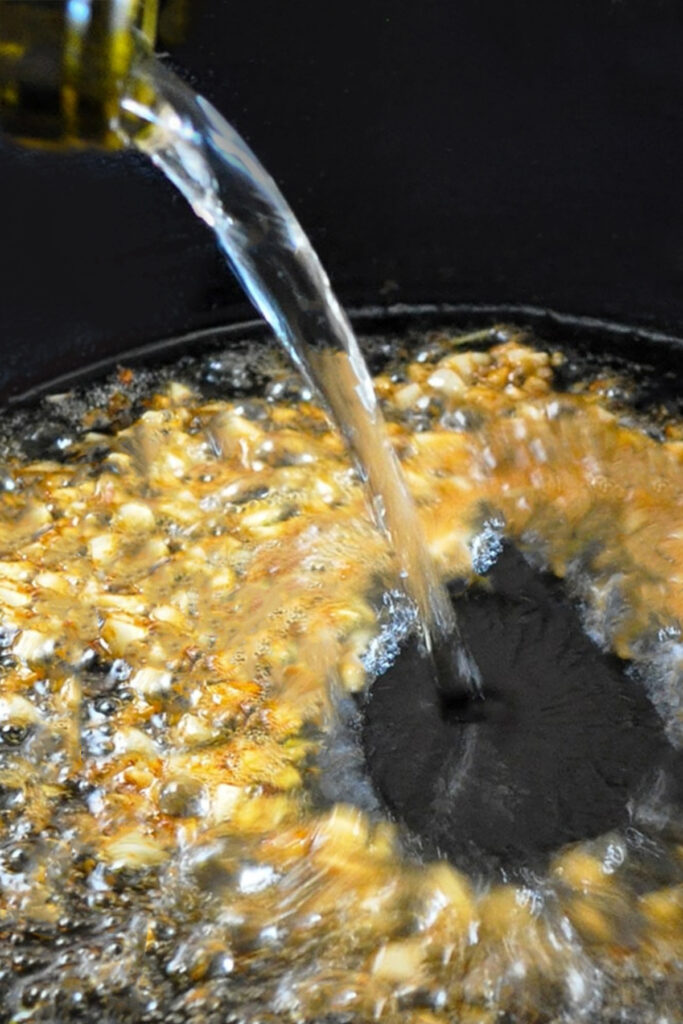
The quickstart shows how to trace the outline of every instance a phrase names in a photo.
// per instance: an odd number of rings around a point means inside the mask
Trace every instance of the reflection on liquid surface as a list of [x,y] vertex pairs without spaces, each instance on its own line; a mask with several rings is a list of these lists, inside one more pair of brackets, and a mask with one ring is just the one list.
[[[656,786],[635,795],[628,826],[554,854],[546,871],[490,883],[441,861],[422,861],[381,807],[367,779],[354,727],[359,697],[413,618],[396,585],[392,557],[369,518],[359,484],[337,439],[307,393],[274,356],[261,352],[255,364],[213,354],[155,375],[127,372],[86,395],[51,399],[5,448],[0,509],[0,936],[0,1020],[421,1022],[679,1021],[683,994],[683,837],[679,812]],[[468,342],[432,334],[408,361],[390,352],[375,383],[431,548],[445,576],[469,579],[491,543],[491,522],[561,578],[578,601],[585,630],[639,673],[675,747],[681,746],[683,427],[672,417],[653,426],[629,410],[629,383],[611,373],[558,391],[553,374],[564,358],[510,330]]]

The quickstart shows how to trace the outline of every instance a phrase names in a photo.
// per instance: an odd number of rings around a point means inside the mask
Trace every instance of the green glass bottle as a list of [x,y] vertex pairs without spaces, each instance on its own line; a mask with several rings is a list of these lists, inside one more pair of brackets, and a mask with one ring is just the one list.
[[156,34],[159,0],[0,0],[0,130],[23,142],[49,146],[97,145],[106,148],[119,148],[122,144],[113,126],[118,112],[121,93],[137,47],[144,41],[152,45]]

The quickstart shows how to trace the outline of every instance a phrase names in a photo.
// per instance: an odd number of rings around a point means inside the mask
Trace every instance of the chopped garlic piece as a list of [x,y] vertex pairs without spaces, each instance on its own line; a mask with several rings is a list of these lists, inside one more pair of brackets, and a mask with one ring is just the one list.
[[395,393],[394,400],[396,404],[399,408],[404,410],[413,407],[422,394],[422,388],[416,383],[410,383],[401,388]]
[[131,677],[130,684],[137,692],[146,696],[150,696],[163,693],[168,692],[171,686],[172,674],[167,671],[147,667],[139,670]]
[[428,380],[429,386],[448,395],[452,395],[464,392],[466,390],[466,386],[461,377],[451,369],[445,368],[437,371],[430,376]]
[[37,722],[41,717],[37,708],[27,699],[16,694],[12,694],[4,697],[0,697],[0,721],[5,722],[13,722],[19,724],[27,724]]
[[106,565],[116,557],[119,547],[117,540],[113,534],[108,533],[96,536],[91,539],[88,544],[91,560],[98,566]]
[[180,718],[176,727],[176,733],[180,742],[188,746],[196,746],[208,742],[215,737],[215,730],[210,727],[204,720],[197,716],[189,713],[186,713]]
[[141,502],[127,502],[122,505],[114,516],[112,521],[113,525],[125,531],[135,533],[151,531],[155,525],[155,517],[153,511],[148,505]]
[[171,605],[167,604],[163,604],[152,608],[150,613],[152,617],[158,621],[168,623],[175,626],[180,629],[184,627],[186,622],[185,617],[178,609]]
[[103,630],[103,635],[115,654],[120,655],[131,645],[143,641],[147,634],[147,630],[143,627],[138,625],[126,617],[110,615],[106,620]]
[[24,607],[30,603],[31,599],[30,595],[17,589],[0,585],[0,603],[10,607]]
[[210,809],[210,816],[214,823],[230,820],[239,801],[243,798],[244,792],[241,787],[224,783],[217,785],[211,800]]
[[380,950],[376,956],[372,966],[372,973],[385,981],[400,983],[417,982],[425,951],[420,939],[391,942],[385,944]]
[[96,599],[98,607],[117,610],[132,616],[144,614],[147,606],[144,600],[135,595],[98,591]]
[[29,662],[37,662],[50,657],[54,651],[55,641],[39,632],[31,629],[26,629],[21,632],[15,641],[13,649],[16,656]]
[[158,865],[167,859],[168,854],[158,842],[146,836],[138,830],[132,829],[115,837],[106,844],[103,849],[103,854],[114,868],[127,868],[132,869],[150,867]]
[[60,593],[65,595],[71,593],[71,587],[68,580],[62,575],[51,571],[45,571],[40,573],[35,577],[34,584],[38,587]]
[[18,581],[25,581],[31,576],[31,567],[27,563],[19,561],[10,562],[0,560],[0,577],[6,579]]
[[150,758],[158,756],[158,750],[153,740],[145,733],[141,730],[133,727],[125,727],[117,731],[114,739],[115,745],[115,752],[118,754],[137,753]]

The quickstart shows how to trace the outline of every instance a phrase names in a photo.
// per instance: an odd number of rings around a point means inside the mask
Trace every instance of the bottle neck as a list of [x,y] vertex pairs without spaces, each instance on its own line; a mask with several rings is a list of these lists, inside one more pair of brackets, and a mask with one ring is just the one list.
[[122,144],[112,126],[118,113],[121,92],[128,76],[135,51],[143,35],[151,45],[156,29],[159,0],[0,0],[0,129],[25,143],[52,146],[94,145],[116,149]]

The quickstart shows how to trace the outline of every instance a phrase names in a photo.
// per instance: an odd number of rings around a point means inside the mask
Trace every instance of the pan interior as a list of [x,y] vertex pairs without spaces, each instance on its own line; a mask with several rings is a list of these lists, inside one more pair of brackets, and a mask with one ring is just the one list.
[[[422,843],[368,771],[362,724],[395,666],[416,657],[407,685],[420,689],[421,662],[410,641],[415,614],[401,592],[389,548],[370,523],[357,475],[305,385],[251,327],[223,332],[196,353],[165,345],[82,385],[62,380],[56,391],[3,417],[0,445],[0,1022],[106,1020],[114,1024],[318,1023],[449,1024],[452,1020],[541,1024],[563,1019],[658,1024],[679,1014],[683,829],[666,750],[681,747],[681,538],[679,534],[683,429],[677,343],[582,323],[561,338],[555,319],[538,320],[539,332],[503,325],[491,310],[457,321],[405,311],[359,325],[394,444],[414,492],[431,546],[485,670],[488,706],[437,708],[429,691],[416,698],[453,770],[446,783],[466,779],[466,736],[491,737],[494,755],[539,797],[577,752],[572,780],[589,764],[610,781],[599,820],[573,799],[567,816],[549,802],[549,827],[528,799],[525,812],[535,840],[489,828],[460,804],[471,839],[445,848],[453,829]],[[505,722],[541,724],[564,749],[557,764],[539,758],[539,779]],[[572,638],[547,689],[515,643],[525,613],[546,666],[566,631]],[[575,652],[592,662],[601,685],[582,690],[575,675]],[[396,721],[406,766],[413,762],[412,722]],[[660,772],[640,776],[641,743]],[[563,686],[574,695],[569,719],[559,716]],[[486,744],[477,738],[472,754],[484,774]],[[599,727],[593,750],[587,751],[583,728]],[[487,798],[477,778],[472,797],[483,810]],[[518,675],[498,671],[505,650]],[[535,700],[517,701],[517,691],[527,685]],[[634,754],[620,776],[623,750]]]

